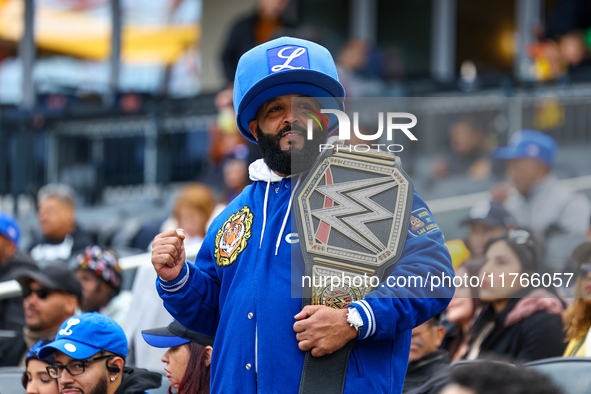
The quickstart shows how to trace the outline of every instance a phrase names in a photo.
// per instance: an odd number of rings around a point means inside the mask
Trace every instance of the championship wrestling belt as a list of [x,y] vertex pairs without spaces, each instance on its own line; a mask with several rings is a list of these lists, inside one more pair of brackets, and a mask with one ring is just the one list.
[[[339,145],[322,153],[296,194],[295,215],[305,268],[305,278],[303,292],[303,305],[324,305],[339,309],[346,308],[350,303],[361,300],[384,280],[389,269],[399,260],[403,250],[408,230],[413,197],[413,184],[402,169],[400,161],[393,153],[375,150],[364,152],[355,152],[348,146]],[[300,386],[300,393],[339,393],[343,390],[349,354],[356,341],[352,340],[346,346],[331,354],[315,358],[307,351]]]

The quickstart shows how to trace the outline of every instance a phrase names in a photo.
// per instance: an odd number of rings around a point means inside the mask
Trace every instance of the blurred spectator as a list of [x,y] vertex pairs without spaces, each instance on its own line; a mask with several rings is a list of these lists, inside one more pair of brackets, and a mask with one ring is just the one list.
[[505,231],[515,228],[515,223],[510,213],[500,203],[483,200],[474,204],[469,211],[469,217],[462,221],[462,225],[470,225],[470,229],[466,237],[466,245],[474,257],[484,257],[484,246],[489,239],[499,236]]
[[289,4],[289,0],[258,0],[255,10],[235,21],[232,26],[225,42],[221,55],[224,75],[228,84],[227,88],[218,93],[215,99],[215,104],[218,110],[232,105],[233,86],[237,65],[240,58],[243,54],[255,46],[277,37],[277,32],[286,25],[283,16],[286,9]]
[[222,200],[224,204],[230,203],[235,197],[239,195],[242,191],[250,182],[248,174],[248,163],[244,157],[234,156],[226,159],[223,166],[223,175],[224,185],[223,198]]
[[529,279],[536,273],[541,277],[543,272],[540,268],[536,244],[530,232],[523,230],[513,230],[489,241],[485,247],[486,262],[481,268],[478,276],[484,279],[479,288],[479,294],[482,301],[486,303],[483,310],[474,324],[467,359],[474,359],[493,354],[510,357],[518,360],[529,361],[549,357],[561,356],[565,347],[562,325],[563,303],[545,288],[536,288]]
[[436,373],[450,363],[447,351],[439,349],[445,334],[445,330],[440,321],[440,315],[438,314],[426,322],[416,327],[412,331],[411,344],[409,358],[409,363],[404,383],[403,392],[404,393],[417,388],[424,384]]
[[185,232],[185,245],[201,244],[206,233],[208,221],[214,210],[215,206],[215,201],[213,193],[209,187],[201,183],[190,183],[182,188],[179,192],[171,217],[163,223],[158,233],[173,228],[182,228]]
[[361,97],[373,95],[380,89],[383,84],[382,77],[384,76],[383,57],[381,51],[369,42],[361,39],[351,39],[347,41],[337,57],[336,62],[339,79],[345,89],[348,97]]
[[578,265],[578,274],[575,286],[575,297],[572,303],[567,310],[563,318],[566,334],[566,338],[569,342],[565,351],[564,356],[570,356],[591,357],[591,336],[589,335],[591,324],[591,243],[583,243],[573,251],[572,261]]
[[0,366],[24,366],[26,352],[39,340],[45,338],[51,339],[55,336],[60,325],[67,318],[75,314],[82,296],[82,289],[78,278],[70,271],[66,265],[61,263],[47,266],[40,271],[32,271],[24,272],[17,277],[23,291],[24,299],[25,325],[21,331],[16,333],[15,337],[0,339]]
[[588,66],[591,40],[591,3],[586,0],[561,0],[557,4],[548,21],[544,34],[540,41],[534,44],[531,51],[534,61],[536,72],[536,79],[541,80],[547,80],[558,79],[567,73],[576,79],[581,74],[588,78],[589,73],[584,71],[582,66]]
[[88,246],[83,253],[77,255],[77,265],[75,272],[82,285],[82,296],[81,309],[85,312],[98,312],[114,319],[120,326],[125,327],[131,303],[132,296],[130,291],[121,291],[122,277],[122,272],[117,256],[114,251],[109,250],[105,250],[98,246]]
[[92,243],[90,236],[76,223],[75,193],[70,187],[64,184],[48,184],[40,189],[38,195],[38,219],[42,234],[42,239],[35,243],[30,252],[32,257],[42,267],[58,260],[66,261]]
[[589,228],[589,219],[591,215],[591,205],[585,195],[573,192],[558,182],[552,171],[557,145],[553,138],[542,132],[531,130],[522,130],[512,136],[507,147],[496,149],[494,156],[507,161],[506,174],[515,190],[507,197],[503,192],[503,186],[497,187],[493,191],[494,198],[504,202],[505,207],[515,219],[517,227],[528,228],[544,239],[547,249],[552,255],[546,259],[551,269],[556,272],[560,271],[567,260],[572,246],[565,248],[566,244],[574,241],[578,244],[583,241]]
[[524,367],[512,365],[504,362],[492,361],[481,361],[476,363],[460,364],[451,369],[448,379],[449,383],[440,392],[440,394],[497,394],[501,393],[522,394],[528,394],[532,393],[541,394],[561,394],[561,390],[547,377],[533,370]]
[[169,326],[142,331],[143,338],[149,345],[159,348],[169,348],[162,357],[161,361],[166,364],[165,371],[170,383],[169,392],[175,389],[178,394],[206,394],[210,392],[210,372],[212,347],[215,339],[187,329],[174,320]]
[[482,310],[482,303],[479,298],[478,290],[477,286],[472,286],[470,280],[473,277],[477,277],[484,262],[484,259],[469,259],[460,265],[455,271],[456,276],[462,278],[461,286],[456,286],[455,294],[446,310],[445,317],[443,324],[446,329],[446,334],[442,344],[442,348],[448,351],[450,359],[453,361],[461,360],[465,355],[468,349],[473,325],[476,318]]
[[487,142],[487,135],[479,121],[474,117],[468,117],[466,116],[459,119],[452,124],[449,130],[451,153],[446,156],[436,159],[433,166],[433,177],[437,179],[453,176],[467,175],[471,180],[484,180],[490,177],[493,172],[493,165],[489,157],[489,148]]
[[[226,167],[231,167],[231,170],[240,170],[238,164],[246,166],[246,170],[249,164],[260,158],[260,151],[257,145],[245,139],[240,133],[236,121],[236,117],[234,109],[230,102],[229,106],[220,109],[218,114],[217,121],[212,124],[209,130],[210,138],[210,144],[208,156],[208,166],[202,178],[198,179],[202,182],[213,188],[216,193],[222,195],[220,201],[229,201],[228,198],[233,199],[233,194],[232,189],[243,187],[250,183],[247,172],[245,173],[241,172],[235,175],[226,173]],[[228,180],[230,184],[237,183],[233,186],[228,186]]]
[[57,381],[62,393],[83,393],[144,394],[147,389],[160,387],[162,378],[160,374],[140,369],[136,369],[124,366],[128,351],[128,344],[123,330],[112,318],[95,312],[73,316],[62,323],[54,341],[44,346],[39,352],[39,356],[44,358],[55,354],[55,362],[46,368],[50,376]]
[[558,147],[553,138],[546,134],[535,130],[522,130],[512,136],[507,147],[497,149],[493,155],[497,158],[507,160],[507,177],[517,191],[506,199],[505,206],[515,219],[517,226],[530,228],[543,236],[547,236],[554,232],[566,232],[586,235],[589,227],[589,218],[591,214],[591,206],[585,196],[571,192],[558,183],[552,172],[552,167]]
[[48,339],[41,339],[30,348],[26,356],[25,367],[25,372],[23,372],[22,382],[27,394],[59,394],[59,390],[57,382],[55,379],[50,378],[46,368],[55,361],[55,357],[50,357],[46,359],[40,359],[38,353],[41,348],[51,341]]
[[289,0],[258,0],[256,9],[247,15],[242,17],[234,22],[226,41],[222,53],[222,59],[224,74],[228,83],[233,82],[238,62],[238,61],[243,54],[255,46],[274,38],[277,31],[284,26],[284,21],[282,16],[289,3]]
[[[10,215],[0,212],[0,282],[13,279],[16,271],[20,269],[35,269],[37,268],[35,263],[28,254],[22,253],[18,251],[18,246],[21,232],[20,227],[16,220]],[[21,330],[24,324],[23,297],[19,295],[15,297],[0,299],[0,330]]]
[[467,260],[471,258],[471,254],[466,245],[462,240],[450,240],[445,242],[447,248],[449,252],[452,259],[452,264],[455,270],[456,269]]

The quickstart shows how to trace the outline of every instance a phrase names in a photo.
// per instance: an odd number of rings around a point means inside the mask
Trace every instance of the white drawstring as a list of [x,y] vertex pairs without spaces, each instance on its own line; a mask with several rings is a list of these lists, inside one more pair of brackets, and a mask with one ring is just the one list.
[[299,185],[301,177],[301,173],[298,177],[295,187],[292,188],[285,217],[284,218],[280,232],[277,240],[276,245],[275,255],[277,255],[278,251],[286,224],[290,213],[291,205],[295,191],[296,191]]
[[267,184],[264,202],[263,219],[262,233],[261,235],[259,249],[261,249],[265,230],[267,215],[267,208],[268,196],[270,185],[270,180],[267,180]]

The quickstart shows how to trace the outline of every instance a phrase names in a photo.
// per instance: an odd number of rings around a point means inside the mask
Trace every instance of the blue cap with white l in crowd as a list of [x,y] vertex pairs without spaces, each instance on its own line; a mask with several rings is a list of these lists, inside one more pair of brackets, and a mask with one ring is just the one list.
[[40,358],[45,358],[57,350],[75,359],[80,360],[86,359],[91,357],[103,350],[108,351],[124,358],[127,358],[128,348],[127,339],[123,330],[113,319],[105,315],[94,312],[72,316],[62,323],[54,341],[44,346],[39,352]]
[[[329,51],[321,45],[305,40],[289,37],[281,37],[258,46],[243,54],[238,63],[234,83],[233,99],[237,124],[242,134],[251,141],[257,143],[248,126],[249,122],[254,119],[260,106],[267,101],[278,96],[290,94],[297,94],[319,98],[327,98],[321,104],[323,108],[343,110],[345,92],[343,86],[339,82],[335,63]],[[331,116],[330,130],[336,123],[336,117]]]
[[0,235],[4,236],[10,240],[17,247],[20,237],[20,230],[19,226],[14,217],[11,216],[3,212],[0,212]]
[[553,163],[557,149],[557,145],[554,139],[546,133],[534,130],[522,130],[512,135],[510,139],[507,147],[496,148],[493,157],[501,159],[531,159],[540,161],[550,167]]

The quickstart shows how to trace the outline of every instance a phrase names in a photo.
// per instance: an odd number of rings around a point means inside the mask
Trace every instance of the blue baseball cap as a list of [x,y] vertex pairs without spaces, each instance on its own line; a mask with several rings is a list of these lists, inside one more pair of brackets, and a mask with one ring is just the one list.
[[[327,98],[320,103],[323,108],[343,110],[345,92],[343,86],[339,82],[335,63],[329,51],[321,45],[306,40],[289,37],[281,37],[255,47],[243,54],[238,63],[234,82],[233,99],[237,123],[241,133],[249,140],[257,143],[248,126],[249,122],[254,119],[260,106],[268,100],[278,96],[289,94],[298,94],[318,98]],[[329,129],[336,125],[337,119],[332,114]]]
[[29,364],[28,363],[31,359],[44,361],[50,363],[54,361],[54,354],[49,354],[48,358],[44,359],[40,359],[39,354],[40,349],[51,342],[51,339],[43,338],[34,344],[28,351],[25,357],[25,364]]
[[195,342],[204,346],[213,346],[214,338],[189,330],[177,321],[173,321],[169,326],[159,328],[143,330],[141,332],[144,339],[149,345],[160,348],[172,347],[177,346],[191,342]]
[[8,214],[0,211],[0,234],[8,238],[11,242],[17,246],[20,238],[20,228],[15,218]]
[[74,359],[80,360],[88,358],[98,353],[102,350],[108,351],[124,358],[127,358],[128,348],[127,339],[123,330],[112,318],[95,312],[91,312],[73,316],[64,321],[61,326],[54,341],[44,346],[39,352],[39,357],[44,358],[58,350]]
[[510,139],[507,147],[496,148],[493,157],[501,159],[522,159],[527,158],[543,162],[549,167],[553,164],[557,148],[556,142],[550,135],[534,130],[522,130],[512,135]]

